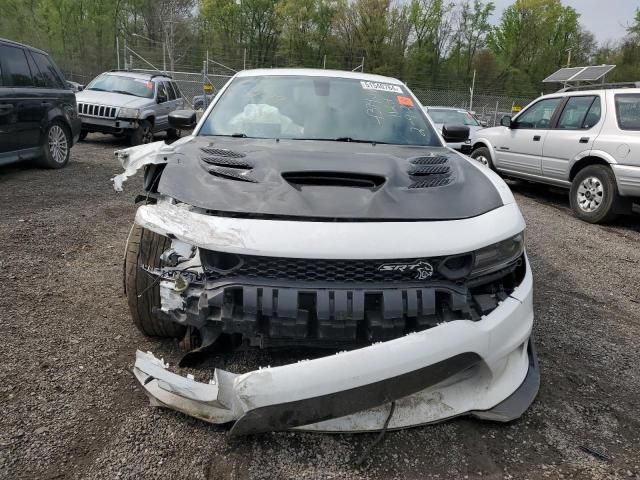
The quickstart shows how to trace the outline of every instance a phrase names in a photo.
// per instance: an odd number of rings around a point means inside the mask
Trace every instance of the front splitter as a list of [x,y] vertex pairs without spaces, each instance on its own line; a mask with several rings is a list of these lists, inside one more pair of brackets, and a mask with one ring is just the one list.
[[[167,407],[211,423],[219,424],[235,422],[229,434],[234,436],[290,429],[321,432],[370,432],[382,429],[389,414],[389,402],[396,401],[396,408],[387,428],[394,430],[439,422],[462,415],[469,415],[481,419],[504,422],[519,418],[534,400],[538,390],[540,379],[535,351],[531,340],[526,347],[512,353],[501,376],[510,376],[522,366],[522,360],[527,364],[525,379],[515,391],[489,409],[477,410],[472,405],[482,405],[482,401],[492,397],[492,390],[501,389],[500,379],[487,389],[486,379],[489,373],[475,354],[459,355],[448,361],[408,376],[396,377],[379,384],[358,387],[332,395],[309,398],[302,401],[280,403],[268,407],[245,410],[242,400],[232,396],[234,383],[242,376],[219,370],[209,384],[197,382],[168,371],[162,361],[148,353],[138,352],[134,372],[153,405]],[[423,388],[418,387],[426,384],[431,384]]]

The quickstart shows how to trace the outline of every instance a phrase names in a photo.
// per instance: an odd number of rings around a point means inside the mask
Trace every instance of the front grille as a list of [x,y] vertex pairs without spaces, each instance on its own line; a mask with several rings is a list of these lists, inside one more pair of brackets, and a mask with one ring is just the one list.
[[[441,259],[437,258],[427,259],[344,260],[308,259],[269,257],[245,255],[221,254],[216,252],[201,250],[201,258],[203,266],[207,272],[208,279],[215,280],[229,278],[246,278],[306,282],[383,283],[397,281],[412,281],[419,277],[419,269],[414,269],[403,271],[379,271],[380,265],[403,264],[412,265],[427,261],[433,268],[431,279],[442,278],[436,270]],[[225,268],[219,268],[223,263]]]
[[83,115],[88,116],[103,118],[110,118],[108,119],[116,118],[116,107],[101,105],[97,104],[83,103],[78,103],[78,112]]

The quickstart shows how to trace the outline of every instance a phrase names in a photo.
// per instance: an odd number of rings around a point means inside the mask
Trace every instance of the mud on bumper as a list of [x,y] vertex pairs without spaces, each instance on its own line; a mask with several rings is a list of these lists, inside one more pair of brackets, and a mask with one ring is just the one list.
[[456,320],[385,342],[312,360],[271,368],[265,368],[239,375],[217,369],[209,383],[202,383],[170,372],[162,362],[151,354],[138,352],[134,372],[153,405],[171,408],[212,423],[235,422],[230,432],[232,436],[291,429],[332,432],[374,431],[382,428],[389,412],[388,402],[396,401],[395,411],[388,428],[395,429],[435,422],[462,415],[497,421],[510,421],[520,416],[535,398],[540,383],[535,351],[530,338],[533,319],[531,274],[529,268],[522,283],[490,313],[477,320]]

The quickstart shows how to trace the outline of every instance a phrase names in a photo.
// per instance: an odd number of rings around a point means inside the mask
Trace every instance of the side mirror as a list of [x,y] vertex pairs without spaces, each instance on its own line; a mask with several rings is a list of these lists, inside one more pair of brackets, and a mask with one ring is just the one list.
[[500,120],[500,125],[508,128],[512,128],[512,125],[511,116],[506,115],[508,116],[503,116]]
[[158,94],[157,98],[157,102],[158,104],[163,103],[167,101],[167,96],[159,94]]
[[482,127],[484,128],[488,126],[488,122],[485,120],[480,120],[480,122],[479,122],[481,126]]
[[195,127],[196,123],[196,112],[192,110],[175,110],[170,113],[168,118],[170,127],[176,129],[191,129]]
[[445,124],[442,128],[442,134],[445,142],[450,143],[461,143],[467,141],[469,138],[469,134],[470,130],[469,127],[460,125],[447,125]]

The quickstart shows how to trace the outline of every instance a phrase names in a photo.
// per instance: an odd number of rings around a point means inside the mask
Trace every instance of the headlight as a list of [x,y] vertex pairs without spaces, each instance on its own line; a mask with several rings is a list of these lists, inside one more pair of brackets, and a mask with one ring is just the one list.
[[471,276],[478,276],[502,269],[521,256],[524,250],[524,232],[523,232],[508,239],[478,250],[474,254],[473,265],[471,271]]
[[118,115],[118,118],[127,118],[136,119],[138,118],[140,114],[140,110],[139,109],[129,108],[120,108]]

